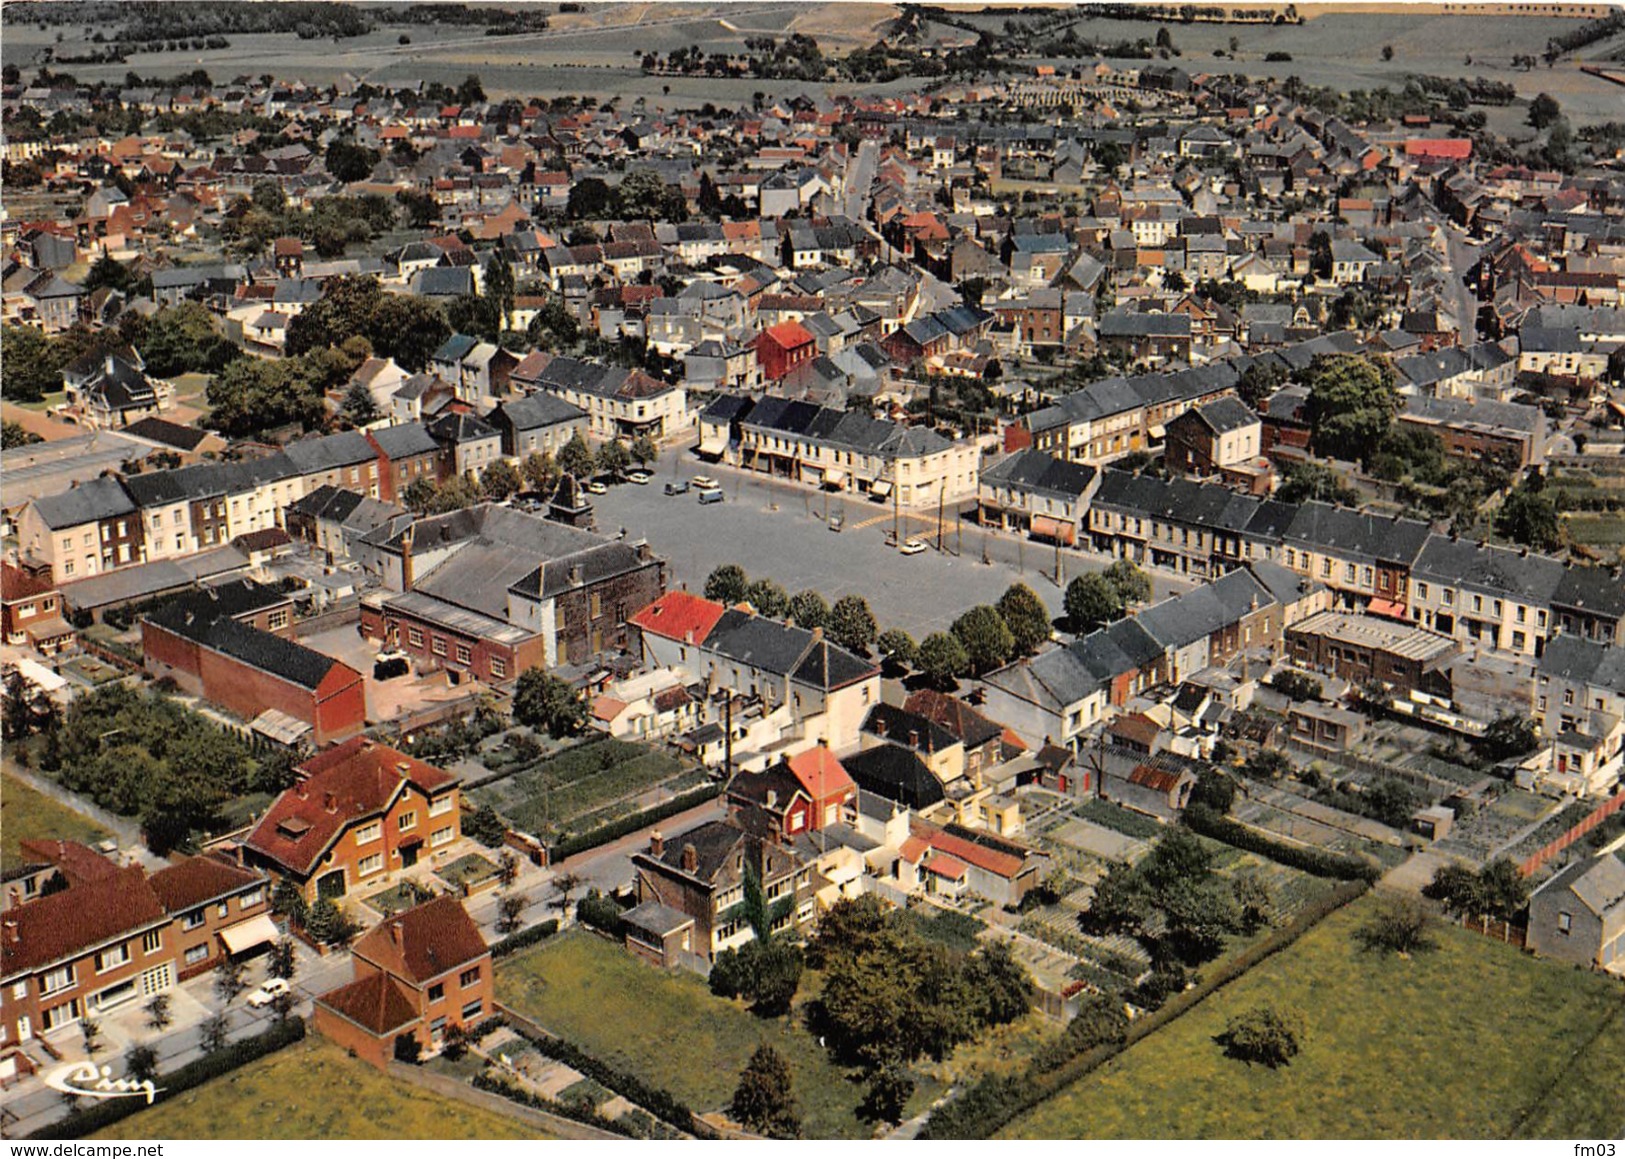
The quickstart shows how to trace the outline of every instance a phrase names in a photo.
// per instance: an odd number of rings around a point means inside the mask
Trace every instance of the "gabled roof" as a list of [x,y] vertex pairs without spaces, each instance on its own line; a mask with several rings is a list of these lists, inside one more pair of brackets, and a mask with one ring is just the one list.
[[854,783],[842,764],[826,746],[819,745],[788,758],[787,765],[790,772],[815,801],[842,794],[854,788]]
[[316,1001],[377,1036],[384,1037],[418,1021],[420,1016],[414,997],[406,991],[396,979],[384,972],[370,974],[318,997]]
[[905,700],[904,709],[931,721],[959,740],[968,748],[977,748],[1002,735],[1003,727],[978,712],[960,699],[938,691],[928,689],[915,692]]
[[1029,448],[1014,453],[981,473],[980,479],[988,485],[1035,492],[1075,500],[1087,491],[1098,473],[1093,466],[1057,458],[1039,450]]
[[112,940],[164,921],[166,915],[141,866],[132,866],[6,910],[4,917],[7,928],[0,940],[0,977],[9,978],[17,974],[39,969]]
[[390,974],[420,985],[487,956],[489,951],[484,939],[458,899],[443,895],[386,919],[356,942],[352,950],[353,955],[374,963]]
[[681,642],[703,643],[727,610],[724,605],[684,591],[672,591],[665,594],[630,617],[628,622],[648,633]]
[[35,510],[47,527],[55,531],[99,520],[129,515],[136,512],[135,505],[119,480],[105,475],[85,482],[64,492],[39,498],[34,501]]
[[163,605],[148,612],[143,618],[151,623],[297,686],[313,691],[318,689],[334,668],[346,668],[340,661],[283,637],[248,626],[194,600]]
[[886,743],[843,758],[842,764],[859,789],[913,809],[922,809],[943,800],[945,795],[941,784],[915,752],[900,745]]
[[194,856],[153,873],[147,880],[166,912],[177,914],[264,881],[265,874],[235,865],[218,857],[208,856]]

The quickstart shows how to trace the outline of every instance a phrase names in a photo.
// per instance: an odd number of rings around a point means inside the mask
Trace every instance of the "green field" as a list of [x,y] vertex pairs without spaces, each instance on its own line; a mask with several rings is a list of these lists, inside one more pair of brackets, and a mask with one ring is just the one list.
[[[681,764],[667,752],[608,738],[581,743],[513,775],[472,791],[476,804],[490,804],[518,829],[541,836],[553,836],[568,828],[590,828],[609,819],[616,812],[634,812],[634,797],[677,775]],[[623,801],[624,809],[610,808]]]
[[312,1038],[274,1053],[135,1115],[92,1136],[107,1139],[532,1139],[549,1137],[519,1121],[395,1081],[326,1040]]
[[0,778],[0,868],[9,870],[21,864],[20,842],[25,839],[51,838],[96,844],[110,835],[84,815],[44,795],[14,776],[7,774]]
[[[1625,1125],[1625,988],[1616,980],[1535,959],[1521,951],[1453,927],[1436,929],[1437,948],[1409,958],[1360,951],[1352,935],[1374,909],[1370,896],[1337,912],[1299,941],[1006,1128],[1012,1138],[1498,1138],[1503,1137],[1614,1138]],[[1279,1071],[1228,1059],[1215,1041],[1230,1017],[1265,1001],[1293,1007],[1304,1013],[1309,1031],[1300,1055]]]
[[[586,932],[574,932],[518,954],[498,965],[497,988],[499,1001],[535,1019],[543,1028],[573,1041],[602,1060],[670,1091],[698,1113],[724,1108],[751,1053],[764,1041],[774,1046],[789,1061],[807,1138],[863,1138],[872,1132],[854,1113],[863,1091],[801,1025],[799,1008],[789,1019],[760,1020],[737,1004],[714,997],[697,975],[661,971],[637,959],[613,943]],[[937,1085],[923,1080],[909,1109],[920,1110],[939,1092]]]

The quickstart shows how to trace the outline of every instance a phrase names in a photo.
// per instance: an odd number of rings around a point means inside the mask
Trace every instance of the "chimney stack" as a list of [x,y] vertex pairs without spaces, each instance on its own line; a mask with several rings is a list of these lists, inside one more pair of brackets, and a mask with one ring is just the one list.
[[697,872],[697,850],[692,844],[685,844],[681,851],[681,867],[685,872],[692,873]]
[[324,807],[326,812],[332,814],[337,812],[337,805],[336,796],[331,790],[324,793]]
[[650,836],[649,847],[649,852],[651,856],[658,858],[662,857],[664,852],[664,841],[662,833],[657,829],[652,832]]
[[402,929],[400,921],[393,921],[389,923],[389,930],[392,942],[397,946],[401,945],[402,939]]
[[409,526],[403,534],[401,542],[402,548],[401,580],[403,593],[413,591],[414,581],[413,550],[414,527]]

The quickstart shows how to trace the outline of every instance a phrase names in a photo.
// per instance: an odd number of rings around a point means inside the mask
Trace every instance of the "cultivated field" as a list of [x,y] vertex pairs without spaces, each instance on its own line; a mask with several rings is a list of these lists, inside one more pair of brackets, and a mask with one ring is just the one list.
[[[740,1005],[711,996],[704,982],[692,974],[662,972],[601,937],[580,930],[505,960],[497,970],[498,999],[603,1060],[673,1093],[698,1113],[722,1109],[732,1096],[740,1072],[759,1043],[770,1043],[788,1060],[807,1138],[863,1138],[871,1130],[853,1114],[863,1091],[803,1027],[799,1008],[787,1019],[759,1020]],[[911,1112],[923,1109],[940,1089],[925,1079],[910,1105]],[[805,1002],[813,975],[804,977],[800,1002]]]
[[[1625,988],[1619,981],[1539,960],[1511,947],[1451,927],[1436,930],[1437,949],[1407,959],[1362,951],[1352,936],[1376,904],[1370,896],[1337,912],[1300,940],[1006,1129],[1009,1137],[1185,1138],[1613,1138],[1625,1127]],[[1301,1055],[1275,1071],[1229,1059],[1215,1041],[1231,1016],[1266,1001],[1296,1008],[1306,1016],[1308,1031]]]
[[[579,744],[503,779],[473,790],[471,795],[477,804],[489,804],[519,829],[540,836],[551,836],[567,829],[582,832],[637,809],[641,795],[679,776],[681,765],[667,752],[607,738]],[[677,789],[694,787],[685,776],[672,785]]]
[[109,1139],[537,1139],[549,1137],[518,1121],[395,1081],[325,1040],[312,1038],[291,1046],[126,1119],[91,1137]]
[[93,844],[108,838],[108,833],[82,814],[48,797],[11,775],[4,775],[0,780],[0,869],[9,870],[21,864],[20,842],[25,839],[61,839]]

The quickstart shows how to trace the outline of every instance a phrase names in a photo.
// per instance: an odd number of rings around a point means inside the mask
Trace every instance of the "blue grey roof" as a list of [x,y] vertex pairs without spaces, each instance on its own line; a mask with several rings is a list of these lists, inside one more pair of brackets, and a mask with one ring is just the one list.
[[132,514],[137,508],[118,479],[103,476],[85,482],[67,491],[35,500],[35,510],[46,525],[53,530],[81,525],[89,522]]

